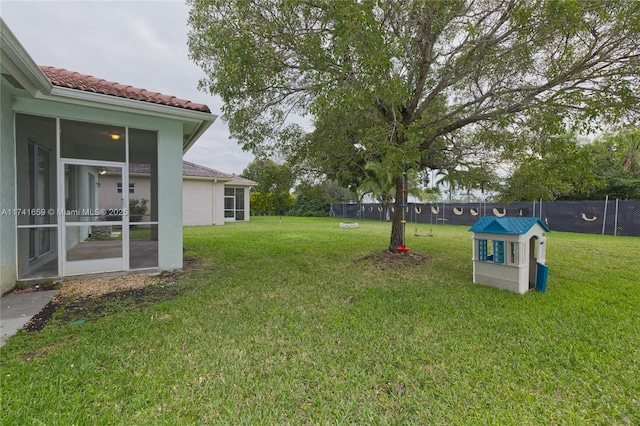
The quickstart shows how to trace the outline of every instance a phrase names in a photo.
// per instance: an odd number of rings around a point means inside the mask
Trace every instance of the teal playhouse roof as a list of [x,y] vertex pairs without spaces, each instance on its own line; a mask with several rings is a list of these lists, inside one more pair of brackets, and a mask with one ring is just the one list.
[[546,224],[539,219],[534,217],[501,217],[485,216],[473,225],[468,231],[472,232],[502,234],[518,235],[527,233],[537,222],[545,231],[550,232],[550,230]]

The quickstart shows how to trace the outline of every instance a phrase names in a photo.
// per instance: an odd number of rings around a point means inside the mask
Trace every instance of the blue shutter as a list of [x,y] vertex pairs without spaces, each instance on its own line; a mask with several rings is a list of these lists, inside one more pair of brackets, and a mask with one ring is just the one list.
[[493,245],[493,249],[494,255],[493,257],[494,263],[503,264],[504,264],[504,241],[496,241],[494,240]]
[[486,261],[487,259],[487,240],[485,239],[479,239],[478,242],[478,259],[481,261]]

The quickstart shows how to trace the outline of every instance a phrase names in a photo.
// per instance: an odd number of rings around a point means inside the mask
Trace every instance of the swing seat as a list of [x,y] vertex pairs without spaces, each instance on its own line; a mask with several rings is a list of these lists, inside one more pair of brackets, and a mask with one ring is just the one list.
[[356,222],[341,222],[339,226],[341,227],[339,228],[358,228],[358,223]]

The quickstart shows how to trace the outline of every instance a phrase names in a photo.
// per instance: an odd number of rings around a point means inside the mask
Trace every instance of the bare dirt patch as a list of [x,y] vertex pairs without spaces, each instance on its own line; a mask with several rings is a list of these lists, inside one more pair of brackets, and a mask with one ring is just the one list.
[[53,345],[47,346],[40,348],[35,351],[26,353],[22,357],[24,361],[29,361],[40,358],[44,358],[46,356],[52,351],[62,346],[69,341],[57,343]]
[[353,263],[368,262],[379,269],[400,271],[410,267],[424,264],[432,260],[431,256],[423,253],[413,252],[391,252],[388,250],[383,250],[383,251],[367,255],[354,260]]

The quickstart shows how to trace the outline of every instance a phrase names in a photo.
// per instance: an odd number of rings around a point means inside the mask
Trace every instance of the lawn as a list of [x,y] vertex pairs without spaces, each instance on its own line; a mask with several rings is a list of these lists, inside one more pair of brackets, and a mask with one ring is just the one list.
[[199,259],[173,279],[171,296],[151,303],[110,305],[109,314],[85,318],[84,324],[72,323],[62,308],[42,332],[18,332],[0,351],[2,425],[125,424],[129,425],[184,424],[353,424],[638,425],[640,418],[640,238],[554,233],[548,235],[547,261],[550,268],[547,292],[521,295],[472,284],[471,237],[467,227],[434,225],[432,238],[413,237],[413,224],[406,240],[411,252],[429,254],[431,258],[392,263],[380,254],[388,243],[390,224],[361,220],[359,228],[343,229],[335,219],[257,217],[246,223],[231,223],[221,227],[185,228],[186,257]]

